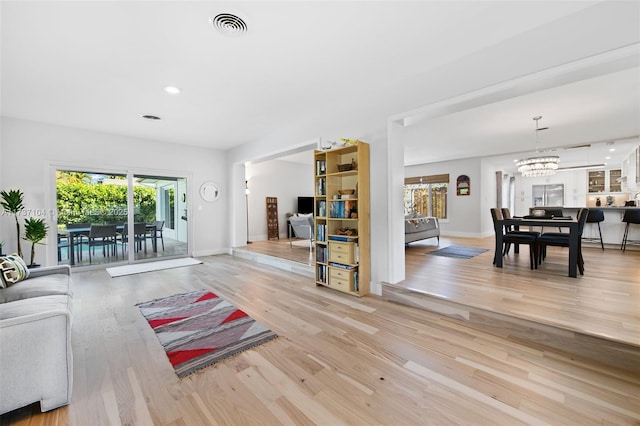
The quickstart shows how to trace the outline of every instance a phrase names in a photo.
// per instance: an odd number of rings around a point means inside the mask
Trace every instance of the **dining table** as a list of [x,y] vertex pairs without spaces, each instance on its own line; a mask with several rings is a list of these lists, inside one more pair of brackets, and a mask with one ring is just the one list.
[[514,218],[496,220],[495,257],[496,261],[495,266],[501,268],[503,267],[503,262],[502,249],[503,245],[504,229],[510,229],[519,230],[520,226],[535,227],[546,227],[567,228],[569,233],[569,245],[568,276],[576,279],[578,270],[578,262],[581,246],[581,237],[579,229],[579,223],[577,219],[572,217],[548,218],[522,217],[512,217]]
[[[89,237],[91,227],[78,227],[80,228],[63,229],[58,231],[58,235],[68,238],[69,246],[69,261],[71,266],[75,265],[75,239],[81,236]],[[155,230],[155,224],[146,224],[146,232],[151,231],[153,252],[157,252],[157,236]],[[116,230],[121,233],[124,229],[124,225],[117,225]]]

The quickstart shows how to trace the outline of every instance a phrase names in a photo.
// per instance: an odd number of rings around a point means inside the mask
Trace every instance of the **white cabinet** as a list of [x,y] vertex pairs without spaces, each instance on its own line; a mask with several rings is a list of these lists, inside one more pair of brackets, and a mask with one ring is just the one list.
[[621,169],[613,169],[609,170],[591,170],[587,172],[588,188],[588,193],[600,193],[621,192],[622,190],[620,179],[622,173]]
[[640,190],[640,147],[636,147],[623,161],[622,166],[622,175],[621,179],[622,183],[622,190],[631,192]]

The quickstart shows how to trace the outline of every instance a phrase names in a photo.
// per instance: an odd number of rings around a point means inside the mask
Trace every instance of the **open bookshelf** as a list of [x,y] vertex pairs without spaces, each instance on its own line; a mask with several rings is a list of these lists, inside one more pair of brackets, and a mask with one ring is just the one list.
[[369,144],[359,141],[357,144],[328,150],[315,150],[314,155],[314,176],[315,186],[314,204],[316,260],[315,264],[316,276],[316,284],[325,286],[357,296],[363,296],[369,293],[370,283],[370,199]]

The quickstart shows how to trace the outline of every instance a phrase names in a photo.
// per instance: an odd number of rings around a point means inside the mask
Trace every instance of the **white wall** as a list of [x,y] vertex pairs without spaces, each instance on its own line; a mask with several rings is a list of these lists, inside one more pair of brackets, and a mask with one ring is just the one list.
[[[133,138],[10,118],[1,117],[1,139],[0,178],[2,189],[19,188],[25,193],[25,208],[30,209],[45,209],[50,227],[55,228],[55,218],[49,214],[55,210],[55,183],[50,175],[51,164],[75,166],[86,169],[122,171],[130,170],[137,173],[188,177],[188,192],[190,231],[190,249],[194,255],[203,255],[230,252],[230,231],[227,210],[228,198],[226,156],[219,151]],[[199,198],[199,186],[206,180],[217,182],[222,188],[222,197],[214,203],[205,202]],[[15,233],[11,216],[0,219],[0,240],[6,240],[8,250],[16,250]],[[57,264],[55,233],[50,232],[46,250],[46,265]],[[38,246],[36,256],[37,262],[42,264],[45,257],[45,247]]]
[[309,151],[310,160],[308,165],[279,160],[272,160],[246,165],[246,174],[249,178],[248,186],[251,192],[248,196],[249,216],[249,241],[256,241],[267,240],[266,201],[266,197],[277,197],[278,202],[279,233],[281,238],[287,238],[286,212],[292,213],[297,212],[297,196],[308,196],[313,197],[314,193],[313,160],[313,152]]
[[[483,213],[482,205],[483,197],[489,196],[485,187],[487,178],[481,167],[481,159],[476,158],[458,160],[410,166],[404,168],[405,177],[424,176],[449,173],[450,178],[448,190],[447,211],[448,219],[440,221],[441,235],[465,237],[478,237],[483,235],[484,229],[482,217]],[[459,175],[467,175],[470,179],[470,196],[456,196],[456,180]]]

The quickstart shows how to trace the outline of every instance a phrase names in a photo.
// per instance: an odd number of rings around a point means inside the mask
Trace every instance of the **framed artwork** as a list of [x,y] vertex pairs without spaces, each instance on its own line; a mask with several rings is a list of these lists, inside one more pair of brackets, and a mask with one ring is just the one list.
[[466,196],[470,195],[470,178],[466,175],[461,175],[457,177],[456,184],[456,194],[459,196]]

